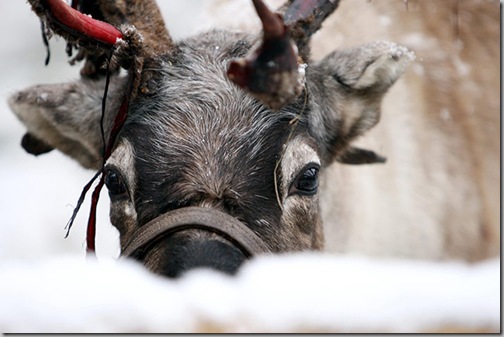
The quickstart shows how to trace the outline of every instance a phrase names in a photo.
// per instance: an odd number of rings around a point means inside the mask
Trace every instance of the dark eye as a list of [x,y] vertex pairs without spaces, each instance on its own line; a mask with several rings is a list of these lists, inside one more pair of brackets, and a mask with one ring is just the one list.
[[302,170],[300,174],[297,176],[290,189],[290,194],[296,194],[312,196],[317,193],[318,187],[318,179],[319,165],[315,164],[310,164]]
[[126,187],[123,179],[120,173],[113,169],[109,168],[110,169],[106,169],[104,182],[107,187],[110,196],[115,196],[123,194],[126,192]]

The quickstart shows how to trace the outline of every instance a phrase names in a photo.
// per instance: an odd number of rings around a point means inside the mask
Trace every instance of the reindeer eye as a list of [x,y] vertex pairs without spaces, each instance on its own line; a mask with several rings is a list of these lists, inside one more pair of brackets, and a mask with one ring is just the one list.
[[109,168],[110,169],[106,169],[105,176],[105,184],[107,187],[110,196],[115,196],[123,194],[126,192],[126,187],[124,181],[121,174],[116,171],[116,170]]
[[310,196],[315,195],[318,189],[318,184],[319,186],[318,179],[319,165],[313,163],[306,166],[296,178],[290,189],[290,194],[297,194]]

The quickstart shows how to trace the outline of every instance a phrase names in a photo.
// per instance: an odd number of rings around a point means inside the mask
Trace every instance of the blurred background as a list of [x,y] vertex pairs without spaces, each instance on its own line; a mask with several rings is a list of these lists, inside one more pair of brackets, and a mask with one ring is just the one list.
[[[0,1],[0,10],[2,17],[0,24],[0,32],[3,46],[0,50],[0,226],[0,259],[40,259],[51,255],[74,254],[85,256],[85,231],[90,204],[88,198],[82,207],[68,238],[64,240],[66,224],[70,217],[83,187],[95,173],[82,168],[75,162],[56,151],[36,157],[25,152],[20,145],[25,129],[8,107],[7,98],[16,91],[35,84],[64,82],[79,79],[79,65],[70,66],[65,51],[65,42],[55,35],[50,41],[51,60],[48,66],[44,66],[46,50],[42,40],[39,18],[31,11],[29,4],[25,1]],[[195,0],[187,2],[160,1],[159,4],[172,36],[176,39],[193,33],[198,21],[198,16],[202,10],[202,0]],[[119,256],[118,233],[110,224],[108,216],[109,202],[106,190],[103,190],[98,208],[97,231],[97,255],[104,258]]]

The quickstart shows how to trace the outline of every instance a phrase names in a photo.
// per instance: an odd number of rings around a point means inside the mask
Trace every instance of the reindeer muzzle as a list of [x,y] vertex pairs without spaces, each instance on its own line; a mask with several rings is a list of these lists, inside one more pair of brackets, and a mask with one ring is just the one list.
[[250,229],[246,225],[235,218],[227,214],[215,209],[200,207],[186,207],[165,213],[154,219],[142,226],[133,233],[130,240],[126,244],[122,250],[121,257],[126,258],[137,254],[142,250],[162,237],[166,237],[177,232],[190,229],[206,230],[217,234],[229,241],[234,245],[248,258],[261,254],[270,253],[271,251],[264,241],[260,238]]

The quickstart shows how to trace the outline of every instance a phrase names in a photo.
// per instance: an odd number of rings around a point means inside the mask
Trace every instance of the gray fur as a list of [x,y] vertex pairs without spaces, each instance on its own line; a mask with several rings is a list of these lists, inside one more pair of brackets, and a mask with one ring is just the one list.
[[[323,234],[317,196],[289,195],[289,187],[307,163],[316,162],[326,166],[350,148],[350,141],[374,126],[379,120],[381,99],[387,90],[401,74],[412,57],[408,51],[391,43],[376,43],[349,50],[333,52],[321,61],[307,67],[304,92],[297,101],[276,112],[271,111],[263,104],[231,83],[226,76],[226,67],[231,60],[246,55],[253,41],[250,35],[221,31],[211,31],[180,42],[175,52],[146,64],[141,88],[149,88],[132,102],[127,121],[107,166],[116,169],[125,177],[128,195],[111,199],[111,221],[120,231],[122,245],[135,229],[167,210],[192,205],[218,208],[242,220],[276,252],[323,249]],[[83,80],[72,83],[31,87],[16,94],[9,101],[11,108],[34,136],[77,160],[84,167],[96,169],[101,167],[102,140],[100,133],[101,103],[104,81]],[[107,137],[124,89],[124,80],[113,77],[109,94],[104,126]],[[145,262],[154,271],[160,254],[152,251],[155,260]]]

